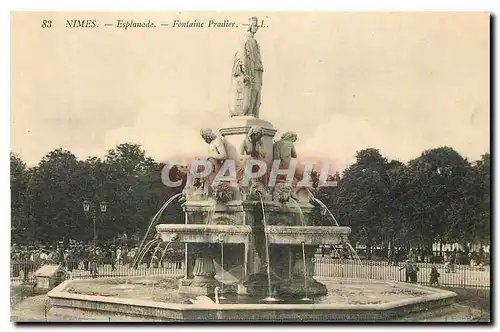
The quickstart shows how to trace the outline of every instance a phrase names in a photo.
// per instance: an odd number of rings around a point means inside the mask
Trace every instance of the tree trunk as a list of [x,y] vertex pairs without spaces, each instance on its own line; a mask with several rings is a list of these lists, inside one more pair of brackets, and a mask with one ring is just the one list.
[[371,237],[369,237],[367,243],[366,250],[367,260],[371,260],[371,253],[372,241]]
[[427,253],[424,253],[424,261],[427,262],[432,262],[433,254],[433,245],[434,241],[432,240],[430,240],[428,244],[428,248]]

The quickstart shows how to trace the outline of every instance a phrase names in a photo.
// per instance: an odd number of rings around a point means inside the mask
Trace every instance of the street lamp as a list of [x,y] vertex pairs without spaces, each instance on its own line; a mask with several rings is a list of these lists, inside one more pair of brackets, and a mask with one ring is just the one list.
[[[91,212],[91,207],[90,203],[86,200],[84,200],[82,204],[83,204],[83,209],[86,215],[90,212],[93,220],[93,254],[94,268],[92,272],[94,278],[95,277],[96,267],[96,239],[97,235],[96,230],[96,215],[93,210],[93,208]],[[104,200],[99,203],[101,213],[105,213],[107,210],[107,204]]]
[[83,206],[84,212],[88,213],[90,209],[90,205],[88,201],[86,199],[83,203]]
[[102,213],[106,212],[107,208],[107,203],[105,201],[101,201],[100,204],[100,208]]

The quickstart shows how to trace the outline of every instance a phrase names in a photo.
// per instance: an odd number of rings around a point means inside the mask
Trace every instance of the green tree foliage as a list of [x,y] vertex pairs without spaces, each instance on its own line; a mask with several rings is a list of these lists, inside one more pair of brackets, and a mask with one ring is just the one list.
[[16,154],[10,153],[10,176],[11,198],[11,237],[13,241],[17,241],[27,232],[26,225],[27,227],[26,221],[29,215],[28,213],[27,196],[27,190],[30,173],[25,163]]
[[356,158],[356,163],[350,166],[345,170],[342,178],[339,183],[338,197],[337,200],[338,211],[342,221],[347,225],[351,227],[352,232],[350,237],[352,241],[365,243],[368,248],[368,256],[370,256],[370,247],[376,243],[381,243],[384,239],[385,232],[379,231],[387,227],[386,209],[388,196],[389,179],[388,170],[388,162],[386,158],[381,155],[377,149],[366,149],[358,152]]
[[[480,160],[471,164],[450,147],[441,147],[423,152],[419,157],[405,164],[395,160],[390,161],[375,148],[358,151],[355,162],[342,172],[329,177],[329,181],[337,181],[337,187],[321,187],[318,173],[311,173],[315,197],[321,200],[333,213],[340,224],[351,227],[351,241],[371,246],[386,246],[390,243],[397,246],[428,246],[435,241],[479,242],[490,243],[490,155],[485,153]],[[182,191],[183,185],[173,188],[162,184],[162,173],[164,165],[150,158],[138,144],[119,144],[101,159],[94,157],[79,161],[69,150],[57,149],[49,153],[34,167],[28,167],[16,154],[11,154],[10,164],[11,180],[11,230],[13,242],[30,244],[39,239],[45,242],[68,238],[91,241],[93,237],[93,217],[95,217],[98,241],[110,240],[121,234],[144,236],[153,216],[169,197]],[[183,214],[179,203],[175,202],[165,210],[160,222],[167,223],[183,223]],[[185,183],[186,171],[175,167],[170,170],[170,178]],[[85,215],[82,204],[85,199],[90,203],[94,214]],[[107,211],[103,214],[98,207],[101,202],[107,202]],[[320,224],[331,225],[331,221],[324,217]]]
[[421,156],[409,162],[409,175],[406,202],[406,214],[412,218],[408,223],[408,229],[412,235],[410,239],[414,245],[431,246],[433,241],[445,242],[451,240],[449,236],[451,230],[456,227],[461,227],[464,221],[457,217],[451,218],[450,209],[457,204],[463,204],[463,189],[466,184],[466,179],[471,165],[463,157],[450,147],[441,147],[423,152]]
[[[169,188],[162,183],[161,174],[163,165],[146,156],[140,145],[130,144],[122,144],[109,151],[103,160],[94,157],[79,161],[71,152],[61,149],[54,150],[45,156],[37,166],[28,169],[18,156],[11,154],[11,176],[12,230],[13,238],[16,242],[33,243],[34,239],[41,239],[45,242],[52,242],[70,238],[89,241],[93,240],[93,220],[95,216],[98,241],[106,241],[124,233],[130,237],[137,233],[141,236],[147,228],[152,217],[169,197],[181,191],[183,187]],[[179,204],[174,204],[165,211],[167,222],[183,222],[182,211]],[[86,214],[83,209],[83,201],[89,201],[92,213]],[[105,212],[101,212],[100,206],[101,202],[106,202],[107,208]],[[174,177],[179,175],[173,169]]]
[[57,149],[46,155],[41,161],[38,166],[33,168],[28,186],[27,195],[29,206],[29,220],[27,220],[28,237],[32,239],[42,237],[48,241],[53,241],[72,236],[71,230],[76,219],[77,209],[81,208],[78,204],[78,196],[80,193],[75,189],[78,179],[75,175],[78,167],[78,162],[75,156],[71,152],[61,149]]

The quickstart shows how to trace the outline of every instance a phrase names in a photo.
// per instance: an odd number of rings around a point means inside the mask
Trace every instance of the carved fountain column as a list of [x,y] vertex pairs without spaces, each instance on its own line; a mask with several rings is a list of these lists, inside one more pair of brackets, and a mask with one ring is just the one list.
[[280,287],[280,293],[282,294],[298,296],[313,296],[326,295],[327,291],[326,286],[314,279],[315,267],[314,258],[316,246],[305,246],[305,272],[304,269],[304,257],[301,245],[291,246],[291,259],[293,260],[292,273],[291,279],[283,283]]
[[193,267],[192,254],[191,250],[192,246],[188,243],[184,243],[185,251],[185,260],[184,275],[184,279],[192,279],[193,277]]
[[295,250],[292,249],[292,257],[294,261],[292,269],[292,278],[304,278],[304,275],[309,278],[312,278],[314,275],[314,263],[313,261],[315,248],[310,246],[305,246],[305,265],[306,271],[304,271],[304,259],[301,246],[297,247],[299,248],[294,248]]

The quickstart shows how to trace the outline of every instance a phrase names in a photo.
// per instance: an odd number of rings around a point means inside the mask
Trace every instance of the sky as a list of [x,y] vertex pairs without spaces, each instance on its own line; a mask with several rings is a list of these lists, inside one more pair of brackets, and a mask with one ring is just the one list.
[[[35,165],[50,151],[61,147],[71,151],[79,158],[104,155],[118,144],[128,142],[141,144],[147,154],[162,162],[178,155],[204,153],[208,149],[198,133],[201,127],[219,128],[229,118],[230,78],[233,56],[244,36],[244,25],[250,16],[257,16],[266,23],[256,34],[261,50],[264,72],[260,117],[275,124],[278,139],[286,131],[298,132],[297,154],[331,159],[341,169],[355,161],[356,151],[366,148],[377,148],[385,157],[405,162],[419,156],[423,150],[443,146],[451,146],[469,160],[475,160],[490,150],[489,83],[489,15],[485,13],[286,13],[125,13],[14,13],[11,19],[11,149],[30,165]],[[240,26],[233,28],[172,28],[175,19],[182,21],[230,20]],[[123,29],[114,27],[119,19],[170,24],[170,27]],[[65,28],[66,19],[90,19],[98,21],[99,28]],[[41,28],[41,20],[52,20],[51,28]]]

